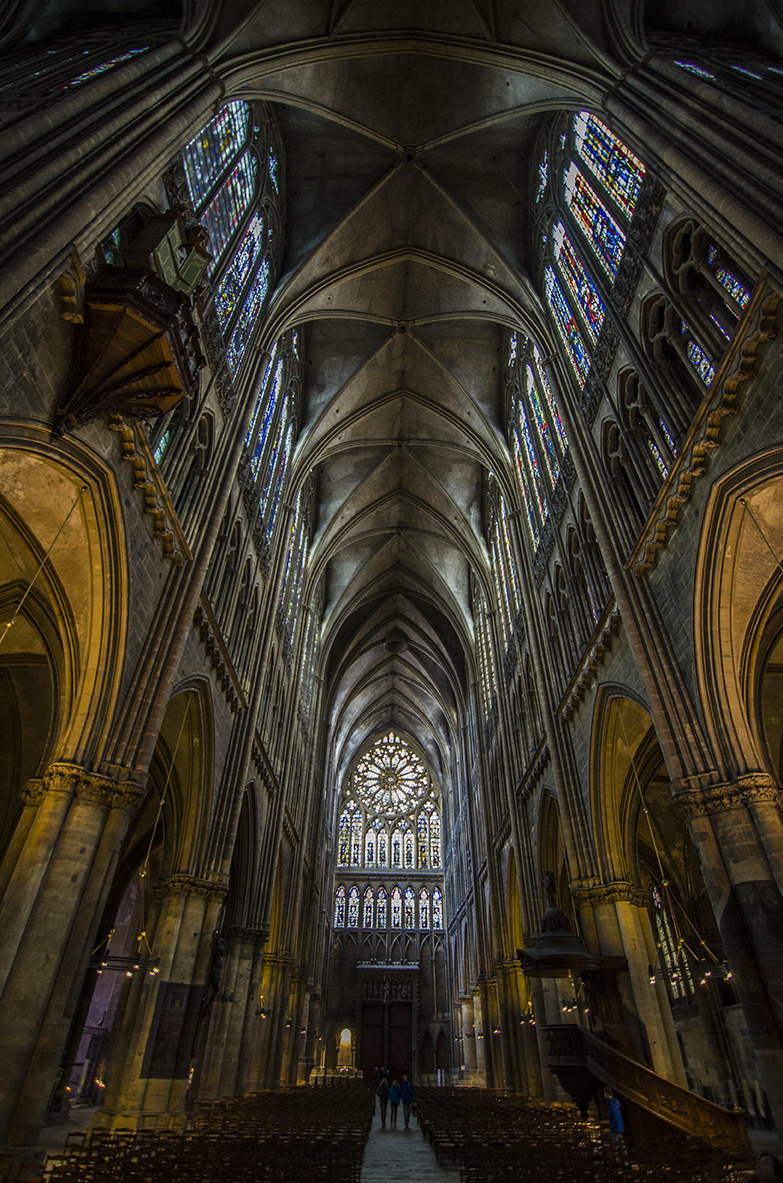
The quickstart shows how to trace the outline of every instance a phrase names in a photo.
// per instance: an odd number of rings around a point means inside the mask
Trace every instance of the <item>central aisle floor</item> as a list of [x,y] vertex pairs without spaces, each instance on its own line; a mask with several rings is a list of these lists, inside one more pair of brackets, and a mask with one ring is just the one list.
[[430,1145],[423,1137],[415,1116],[411,1117],[410,1127],[406,1130],[400,1106],[397,1127],[390,1127],[388,1117],[386,1127],[381,1127],[379,1106],[377,1100],[372,1127],[365,1149],[360,1179],[361,1183],[453,1183],[459,1182],[459,1169],[446,1170],[441,1167]]

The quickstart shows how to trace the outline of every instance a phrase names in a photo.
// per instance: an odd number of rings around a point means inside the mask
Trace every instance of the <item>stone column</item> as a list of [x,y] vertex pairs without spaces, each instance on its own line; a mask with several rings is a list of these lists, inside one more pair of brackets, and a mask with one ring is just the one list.
[[783,901],[780,884],[776,882],[774,856],[778,846],[781,823],[776,811],[781,792],[767,775],[759,773],[743,777],[734,783],[702,788],[687,779],[673,784],[675,803],[685,815],[718,927],[728,965],[732,971],[775,1124],[783,1130]]
[[292,957],[287,954],[264,954],[260,992],[263,997],[265,1014],[258,1027],[256,1044],[251,1063],[249,1083],[250,1092],[277,1087],[280,1082],[283,1042],[286,1031],[287,1008],[289,1003],[289,978],[292,966]]
[[473,1000],[471,996],[465,996],[460,999],[460,1004],[462,1016],[462,1057],[461,1074],[470,1083],[474,1083],[476,1070],[476,1045]]
[[[686,1088],[685,1071],[664,982],[651,985],[648,966],[655,963],[657,952],[649,920],[646,895],[642,889],[625,881],[595,887],[571,889],[580,912],[580,922],[585,919],[584,929],[591,929],[596,935],[601,955],[627,958],[628,971],[618,976],[618,987],[628,1013],[637,1015],[642,1031],[629,1031],[631,1051],[643,1062],[649,1049],[652,1070]],[[643,1030],[644,1042],[640,1039]]]
[[253,1013],[256,1005],[256,990],[251,990],[257,932],[233,926],[228,933],[228,947],[226,955],[226,967],[219,992],[213,1002],[207,1046],[198,1084],[198,1098],[232,1097],[242,1095],[244,1090],[239,1080],[242,1058],[241,1054],[248,1000],[252,994]]
[[69,763],[52,764],[42,779],[30,783],[25,790],[20,842],[11,844],[4,869],[6,888],[0,911],[0,1036],[4,1081],[0,1102],[0,1136],[5,1147],[24,1147],[34,1143],[58,1077],[60,1063],[117,858],[141,792],[137,785],[117,783]]
[[153,956],[159,959],[159,972],[155,977],[146,974],[135,977],[129,982],[129,995],[107,1072],[108,1084],[102,1109],[96,1115],[95,1124],[102,1127],[131,1126],[141,1128],[176,1124],[183,1120],[196,1033],[203,1011],[205,987],[212,956],[214,929],[225,894],[225,884],[188,875],[173,875],[154,885],[151,918],[147,925],[147,936]]

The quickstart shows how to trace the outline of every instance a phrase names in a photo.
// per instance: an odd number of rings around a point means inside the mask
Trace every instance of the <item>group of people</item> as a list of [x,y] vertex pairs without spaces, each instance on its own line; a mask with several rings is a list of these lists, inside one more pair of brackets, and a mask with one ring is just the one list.
[[404,1127],[408,1130],[414,1093],[414,1087],[407,1074],[403,1074],[401,1082],[395,1078],[390,1081],[388,1072],[385,1068],[381,1067],[375,1070],[375,1077],[376,1093],[379,1099],[381,1122],[382,1127],[386,1126],[387,1109],[390,1110],[390,1127],[396,1127],[399,1105],[402,1104],[403,1109]]

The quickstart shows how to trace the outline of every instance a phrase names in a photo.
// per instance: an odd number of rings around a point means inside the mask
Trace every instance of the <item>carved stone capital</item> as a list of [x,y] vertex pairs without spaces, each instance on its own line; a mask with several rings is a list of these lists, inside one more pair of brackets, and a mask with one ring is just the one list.
[[191,896],[218,901],[222,901],[227,893],[228,885],[215,879],[205,878],[183,874],[173,874],[157,882],[153,888],[153,896],[168,898],[182,895]]
[[78,800],[113,808],[131,808],[141,800],[145,790],[139,785],[128,782],[119,782],[68,763],[52,763],[42,777],[30,780],[22,792],[23,805],[39,806],[49,795],[64,794]]
[[253,945],[264,945],[269,935],[268,929],[260,929],[251,927],[235,926],[231,926],[228,933],[229,938],[232,942]]
[[782,798],[780,789],[767,773],[759,771],[743,775],[733,782],[696,789],[686,782],[687,787],[678,790],[677,782],[673,785],[675,806],[688,819],[696,817],[710,816],[736,809],[745,808],[758,803],[770,803],[780,806]]
[[596,905],[620,902],[628,902],[637,907],[646,907],[648,902],[647,894],[644,889],[627,881],[616,881],[611,883],[587,886],[571,886],[571,894],[575,902],[579,905]]

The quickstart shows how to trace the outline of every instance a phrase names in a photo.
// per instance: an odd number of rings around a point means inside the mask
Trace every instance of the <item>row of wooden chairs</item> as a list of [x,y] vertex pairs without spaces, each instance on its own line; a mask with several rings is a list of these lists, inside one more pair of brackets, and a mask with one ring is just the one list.
[[179,1183],[213,1183],[217,1179],[240,1183],[288,1183],[305,1178],[312,1183],[358,1183],[364,1149],[372,1118],[372,1095],[360,1087],[327,1098],[317,1093],[320,1103],[313,1103],[311,1090],[287,1090],[258,1094],[240,1101],[215,1102],[199,1106],[185,1131],[95,1132],[80,1144],[70,1144],[62,1155],[49,1160],[45,1173],[48,1183]]
[[422,1131],[444,1167],[460,1167],[461,1183],[549,1183],[556,1181],[586,1180],[590,1183],[611,1183],[631,1172],[634,1179],[668,1183],[740,1183],[748,1178],[748,1162],[728,1162],[724,1153],[675,1131],[651,1142],[612,1142],[604,1124],[582,1119],[574,1106],[529,1100],[514,1094],[476,1088],[428,1089],[417,1089],[417,1114]]

